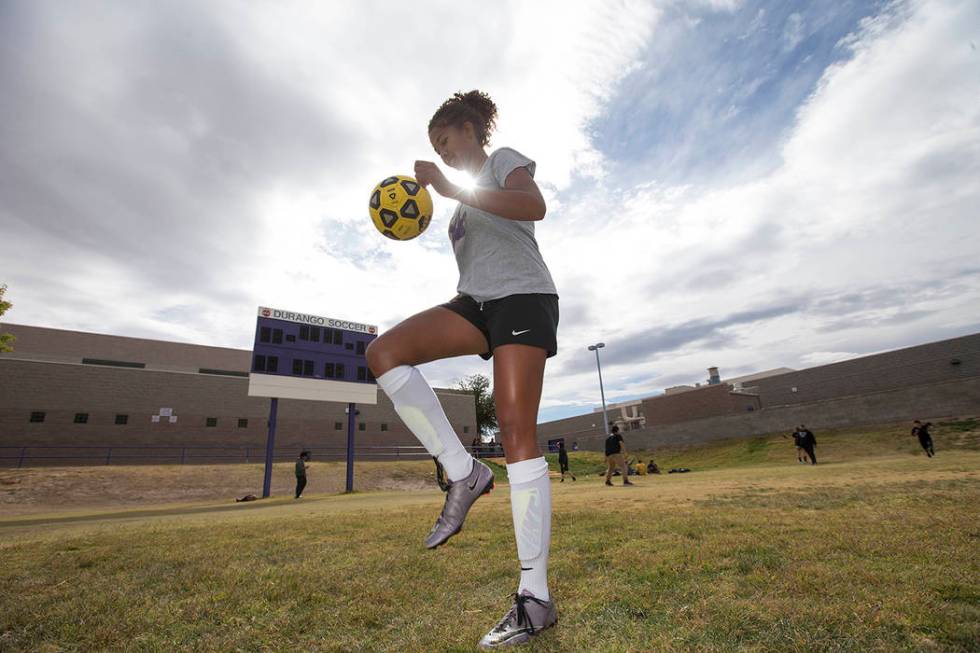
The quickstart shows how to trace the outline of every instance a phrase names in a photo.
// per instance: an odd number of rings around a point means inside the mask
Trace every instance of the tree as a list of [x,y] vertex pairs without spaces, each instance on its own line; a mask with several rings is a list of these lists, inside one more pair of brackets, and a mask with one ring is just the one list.
[[476,374],[464,378],[456,383],[456,389],[471,392],[475,397],[477,427],[481,436],[490,435],[497,430],[497,422],[494,399],[490,385],[490,380],[486,375]]
[[[15,339],[14,335],[7,333],[9,334],[0,334],[0,352],[8,352],[13,351],[12,345]],[[6,284],[0,284],[0,317],[2,317],[5,312],[12,307],[12,303],[6,301],[2,298],[7,289]]]

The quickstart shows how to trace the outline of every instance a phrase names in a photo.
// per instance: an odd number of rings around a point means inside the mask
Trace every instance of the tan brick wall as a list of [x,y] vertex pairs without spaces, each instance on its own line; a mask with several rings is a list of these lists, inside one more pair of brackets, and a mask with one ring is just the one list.
[[[0,356],[0,446],[47,445],[68,446],[79,445],[158,447],[242,447],[265,448],[270,399],[247,397],[247,379],[198,374],[18,360]],[[290,457],[303,447],[322,452],[346,447],[347,419],[346,404],[292,400],[279,400],[276,442],[278,451],[289,452]],[[359,405],[360,415],[356,421],[365,423],[365,431],[356,430],[356,445],[366,454],[371,446],[418,446],[418,442],[402,423],[384,393],[380,392],[377,406]],[[476,432],[475,405],[472,394],[442,389],[436,391],[450,421],[467,445]],[[178,423],[151,423],[151,416],[165,407],[172,408]],[[31,411],[45,411],[44,423],[29,423]],[[88,424],[73,424],[75,413],[89,413]],[[114,425],[116,413],[129,415],[127,425]],[[217,417],[217,427],[206,427],[207,417]],[[237,427],[239,417],[248,419],[247,429]],[[335,430],[335,422],[341,422],[342,430]]]
[[251,357],[251,350],[244,350],[72,331],[5,323],[0,325],[0,331],[16,336],[15,352],[0,354],[0,358],[17,358],[81,363],[82,358],[103,359],[145,363],[147,369],[181,370],[195,372],[202,368],[249,372]]
[[950,380],[971,378],[980,375],[980,333],[972,335],[854,359],[762,379],[752,383],[761,396],[764,407],[798,404],[838,397],[895,389]]
[[[679,394],[654,397],[641,402],[647,428],[625,433],[626,439],[649,443],[692,442],[789,430],[801,421],[824,428],[870,424],[913,419],[917,416],[980,414],[980,333],[966,336],[760,379],[752,383],[751,391],[759,393],[752,411],[746,410],[753,400],[749,394],[730,393],[728,385],[708,386]],[[604,438],[601,413],[591,413],[538,425],[539,440],[543,443],[551,438],[564,437],[579,443],[580,448],[600,449]]]
[[709,418],[668,425],[627,434],[632,448],[653,448],[664,445],[697,443],[720,439],[754,436],[775,433],[788,433],[802,422],[818,436],[823,429],[912,421],[916,419],[936,421],[945,418],[980,416],[980,377],[975,377],[803,403],[778,406],[749,414]]
[[686,421],[694,419],[747,412],[761,408],[758,396],[733,393],[727,384],[706,386],[680,394],[660,396],[644,400],[641,404],[641,412],[645,415],[648,425],[661,425]]

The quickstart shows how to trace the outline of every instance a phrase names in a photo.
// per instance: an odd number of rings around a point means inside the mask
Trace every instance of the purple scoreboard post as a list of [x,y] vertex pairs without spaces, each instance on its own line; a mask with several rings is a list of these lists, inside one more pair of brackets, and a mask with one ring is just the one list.
[[347,471],[347,492],[353,491],[353,438],[357,403],[377,404],[377,383],[368,368],[365,353],[368,344],[376,338],[378,329],[375,325],[259,306],[253,349],[248,391],[249,396],[271,397],[263,493],[263,497],[269,497],[278,402],[279,398],[343,402],[348,404]]

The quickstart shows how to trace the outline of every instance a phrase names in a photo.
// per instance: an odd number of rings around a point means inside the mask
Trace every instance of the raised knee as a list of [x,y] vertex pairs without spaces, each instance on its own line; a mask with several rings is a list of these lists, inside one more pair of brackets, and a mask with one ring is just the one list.
[[398,365],[393,360],[393,353],[382,336],[372,341],[368,346],[365,352],[367,362],[372,374],[376,377],[380,376]]

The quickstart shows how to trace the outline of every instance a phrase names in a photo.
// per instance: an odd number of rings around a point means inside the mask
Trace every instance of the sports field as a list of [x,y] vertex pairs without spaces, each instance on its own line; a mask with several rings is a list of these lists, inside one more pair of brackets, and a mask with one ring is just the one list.
[[[551,586],[559,607],[559,623],[524,651],[980,651],[980,441],[974,420],[935,427],[937,458],[925,458],[903,425],[817,435],[820,466],[799,466],[789,441],[776,437],[657,452],[660,467],[688,466],[692,473],[639,477],[634,488],[603,486],[597,454],[572,453],[579,481],[555,482]],[[468,651],[505,610],[518,577],[507,488],[503,485],[476,504],[463,532],[435,552],[420,546],[442,503],[438,489],[371,491],[348,496],[316,492],[297,502],[285,496],[247,504],[210,500],[176,505],[82,510],[62,515],[44,511],[0,517],[0,651],[179,650],[208,651]]]

